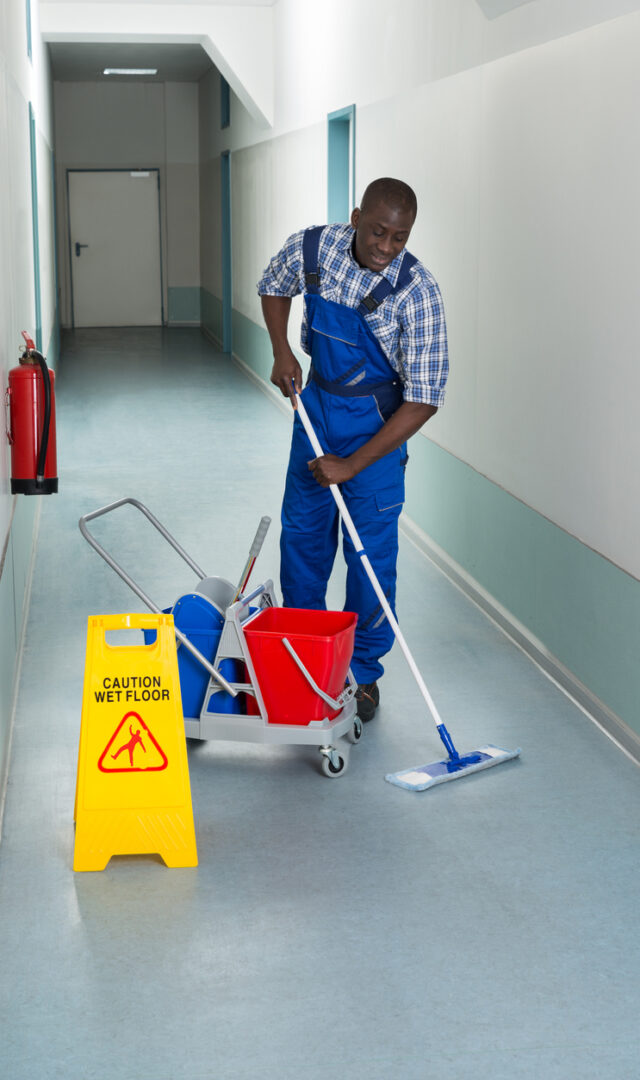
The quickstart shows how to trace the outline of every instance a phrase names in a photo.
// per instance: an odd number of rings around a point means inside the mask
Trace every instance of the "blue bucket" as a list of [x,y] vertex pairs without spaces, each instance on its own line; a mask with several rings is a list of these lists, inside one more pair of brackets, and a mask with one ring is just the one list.
[[[213,663],[218,646],[225,618],[208,598],[198,593],[190,593],[182,596],[177,600],[173,608],[174,624],[202,654],[208,660]],[[209,680],[209,674],[196,658],[183,645],[178,646],[178,661],[183,711],[185,717],[199,718]]]
[[[164,609],[164,613],[173,613],[175,625],[202,654],[210,663],[214,662],[225,618],[213,602],[200,593],[188,593],[179,598],[173,608]],[[178,644],[178,664],[183,713],[186,718],[199,718],[209,681],[209,674],[196,658],[182,645]],[[234,713],[241,712],[241,695],[235,698],[225,692],[215,694],[216,711]],[[220,665],[221,674],[230,681],[236,681],[235,661],[223,660]],[[156,639],[156,630],[145,630],[144,635],[145,644],[153,644]]]
[[[239,693],[235,698],[226,691],[219,691],[211,695],[207,709],[207,713],[220,713],[237,714],[245,711],[244,706],[245,693]],[[246,682],[244,661],[234,658],[225,658],[220,661],[218,669],[228,682]]]

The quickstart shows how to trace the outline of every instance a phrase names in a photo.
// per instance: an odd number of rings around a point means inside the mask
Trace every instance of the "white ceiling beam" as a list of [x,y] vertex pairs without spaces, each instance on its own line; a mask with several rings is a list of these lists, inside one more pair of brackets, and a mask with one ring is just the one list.
[[273,24],[273,7],[263,5],[185,4],[131,2],[125,3],[88,2],[80,4],[63,0],[49,0],[40,7],[40,30],[46,42],[78,42],[170,43],[198,44],[202,46],[252,117],[263,126],[272,126],[274,110]]

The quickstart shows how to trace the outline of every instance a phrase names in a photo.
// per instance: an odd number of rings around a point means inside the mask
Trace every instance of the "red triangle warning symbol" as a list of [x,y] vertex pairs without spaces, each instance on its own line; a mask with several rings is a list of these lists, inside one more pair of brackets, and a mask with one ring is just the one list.
[[100,771],[108,773],[132,773],[159,771],[166,769],[168,765],[168,759],[147,725],[137,712],[127,712],[114,732],[98,761]]

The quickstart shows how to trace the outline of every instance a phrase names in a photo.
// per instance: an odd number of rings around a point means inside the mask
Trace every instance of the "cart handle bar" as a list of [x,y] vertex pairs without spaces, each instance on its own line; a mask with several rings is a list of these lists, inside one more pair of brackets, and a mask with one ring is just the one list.
[[[239,602],[242,607],[249,606],[252,601],[262,594],[266,592],[266,584],[262,583],[254,589],[251,593],[244,597]],[[265,597],[269,602],[269,606],[271,606],[271,602],[269,597]]]
[[[99,543],[90,532],[86,523],[123,505],[130,504],[140,510],[164,537],[174,549],[198,575],[201,580],[207,576],[197,565],[152,513],[138,500],[131,498],[124,498],[81,517],[78,522],[81,533],[91,546],[152,612],[162,615],[162,610],[152,601],[140,587]],[[179,629],[174,626],[175,635],[179,640],[194,656],[224,690],[236,697],[238,692],[199,651]]]

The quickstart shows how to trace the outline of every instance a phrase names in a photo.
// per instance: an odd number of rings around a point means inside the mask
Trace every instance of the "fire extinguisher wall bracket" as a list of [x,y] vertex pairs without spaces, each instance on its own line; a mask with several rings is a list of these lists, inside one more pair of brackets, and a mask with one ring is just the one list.
[[11,448],[11,493],[31,495],[56,493],[58,489],[56,454],[54,373],[50,371],[43,356],[35,348],[32,341],[24,335],[26,346],[20,360],[20,365],[9,372],[9,384],[7,396],[10,419],[7,431]]

